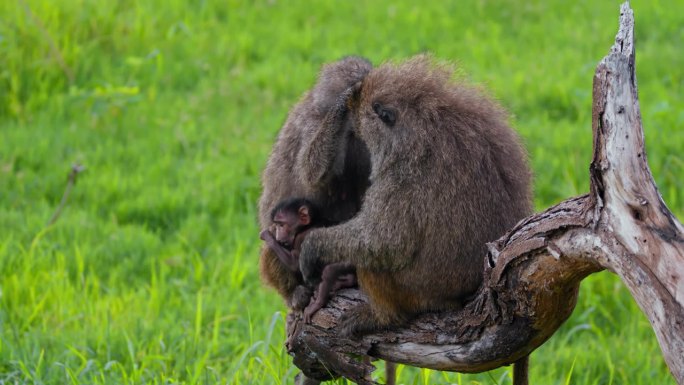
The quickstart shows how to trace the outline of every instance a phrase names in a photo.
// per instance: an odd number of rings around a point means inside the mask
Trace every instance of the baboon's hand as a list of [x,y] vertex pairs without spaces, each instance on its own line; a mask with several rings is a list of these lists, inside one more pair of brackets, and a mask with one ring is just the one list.
[[362,86],[362,82],[359,82],[352,84],[342,92],[339,96],[336,101],[335,107],[339,112],[346,113],[349,109],[350,104],[353,102],[353,99],[357,98]]
[[302,250],[299,261],[300,265],[300,269],[303,278],[306,283],[311,285],[315,284],[316,278],[317,273],[320,262],[317,256],[310,252],[305,252]]
[[323,67],[319,75],[319,79],[312,91],[313,97],[313,106],[323,112],[328,111],[333,108],[337,97],[346,89],[360,82],[369,74],[372,69],[372,65],[366,58],[349,56],[333,63],[328,64]]
[[349,110],[349,106],[353,103],[353,99],[357,97],[361,89],[362,83],[363,82],[360,81],[350,84],[337,95],[331,95],[331,101],[333,101],[330,106],[326,116],[327,124],[333,127],[343,128],[344,126],[343,122]]
[[270,231],[268,229],[264,229],[266,230],[261,231],[259,235],[261,240],[268,242],[273,240],[274,238]]
[[349,103],[357,88],[358,87],[352,86],[343,91],[335,99],[335,101],[332,105],[325,118],[327,122],[325,122],[328,127],[334,127],[340,130],[345,128],[344,122],[349,109]]
[[308,306],[312,298],[313,293],[311,289],[303,285],[298,285],[293,292],[291,296],[289,306],[293,309],[298,310],[302,310]]
[[323,263],[320,258],[318,251],[308,242],[310,235],[304,242],[299,257],[299,264],[301,273],[304,280],[308,285],[315,286],[320,280],[321,267]]

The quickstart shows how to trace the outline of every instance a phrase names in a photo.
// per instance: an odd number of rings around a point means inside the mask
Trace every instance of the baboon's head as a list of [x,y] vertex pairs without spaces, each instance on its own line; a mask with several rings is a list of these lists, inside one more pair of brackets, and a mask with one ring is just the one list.
[[434,62],[429,56],[421,55],[400,64],[385,64],[373,69],[364,80],[352,106],[355,121],[354,125],[360,138],[365,142],[371,154],[373,170],[397,163],[408,166],[418,163],[425,168],[427,158],[448,156],[469,163],[486,152],[490,138],[498,138],[503,135],[487,132],[506,128],[499,123],[507,121],[505,112],[479,89],[460,81],[452,80],[452,69]]
[[319,79],[312,91],[313,104],[321,113],[325,113],[335,106],[343,92],[357,83],[361,82],[364,78],[372,69],[372,65],[367,59],[356,56],[348,56],[337,61],[324,65],[319,74]]
[[451,71],[433,64],[428,56],[419,56],[401,64],[385,64],[373,70],[363,81],[360,92],[354,104],[357,134],[366,142],[371,154],[374,167],[387,162],[416,160],[430,152],[430,147],[435,138],[443,135],[438,132],[450,104],[450,95],[449,82]]

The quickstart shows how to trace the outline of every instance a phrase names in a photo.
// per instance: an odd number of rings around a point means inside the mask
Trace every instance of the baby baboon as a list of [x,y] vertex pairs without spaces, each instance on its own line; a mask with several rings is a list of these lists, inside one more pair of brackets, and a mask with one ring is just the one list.
[[[311,229],[326,225],[320,217],[319,209],[311,202],[304,198],[290,198],[278,203],[271,213],[273,229],[263,230],[260,235],[272,251],[276,253],[281,262],[295,274],[299,274],[299,254],[301,245],[307,234]],[[343,263],[335,263],[324,266],[312,302],[307,305],[303,312],[304,322],[309,324],[313,315],[326,304],[332,292],[344,288],[355,287],[357,283],[354,266]]]
[[[370,161],[367,149],[354,133],[347,115],[346,99],[351,93],[350,88],[357,84],[368,74],[372,67],[366,59],[355,57],[348,57],[322,67],[317,83],[292,110],[280,132],[262,176],[263,190],[259,203],[259,217],[261,229],[266,229],[271,224],[270,212],[277,202],[292,196],[306,197],[321,207],[323,217],[330,222],[338,223],[350,218],[359,210],[370,172]],[[268,246],[261,250],[260,267],[262,279],[277,290],[285,299],[289,307],[303,309],[312,294],[302,284],[301,276],[287,268]]]
[[361,333],[400,324],[419,313],[461,307],[465,298],[473,293],[481,283],[487,242],[494,240],[531,211],[530,171],[525,152],[516,133],[508,126],[506,113],[498,104],[473,87],[452,81],[450,71],[432,63],[429,58],[421,56],[399,65],[387,64],[372,70],[364,79],[360,88],[348,103],[356,132],[368,147],[372,166],[370,182],[358,214],[342,224],[311,231],[302,245],[300,267],[305,280],[314,278],[321,265],[343,262],[356,266],[359,285],[369,296],[370,303],[347,311],[341,322],[341,331],[346,334]]

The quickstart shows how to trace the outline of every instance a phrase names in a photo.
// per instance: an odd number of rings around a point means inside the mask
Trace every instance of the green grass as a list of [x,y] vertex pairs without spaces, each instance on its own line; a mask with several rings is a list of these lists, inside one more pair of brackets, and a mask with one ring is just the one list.
[[[284,306],[275,293],[261,286],[257,270],[259,242],[255,206],[260,190],[259,175],[287,111],[314,82],[319,65],[348,54],[364,55],[376,63],[429,51],[440,59],[454,61],[475,82],[485,85],[509,110],[528,147],[536,177],[535,205],[539,210],[588,190],[588,166],[591,154],[591,83],[595,65],[607,53],[617,29],[619,2],[559,1],[533,2],[396,2],[161,1],[21,0],[0,3],[0,383],[65,384],[290,384],[296,372],[284,350]],[[553,338],[532,355],[531,377],[538,384],[673,384],[649,324],[619,280],[605,271],[584,281],[575,313]],[[636,16],[637,70],[649,161],[664,199],[681,219],[684,210],[684,109],[684,54],[684,5],[679,1],[633,1]],[[400,384],[510,384],[507,368],[477,375],[462,375],[401,367]],[[72,162],[86,165],[57,224],[46,226],[61,198]]]

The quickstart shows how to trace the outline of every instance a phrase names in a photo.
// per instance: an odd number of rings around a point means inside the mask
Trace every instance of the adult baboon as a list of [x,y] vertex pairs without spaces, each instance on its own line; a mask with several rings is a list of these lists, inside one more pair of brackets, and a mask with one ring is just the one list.
[[322,265],[343,262],[356,266],[359,285],[369,296],[370,304],[351,309],[342,317],[341,331],[348,334],[361,333],[400,324],[419,313],[460,307],[465,298],[474,292],[481,283],[487,241],[493,241],[531,211],[530,171],[524,150],[517,135],[507,124],[507,115],[499,105],[476,88],[451,80],[451,72],[423,55],[399,65],[387,64],[373,70],[363,80],[358,92],[345,105],[349,107],[349,117],[359,136],[367,145],[372,165],[370,180],[360,211],[351,219],[339,225],[312,230],[303,242],[299,265],[305,279],[316,279]]

